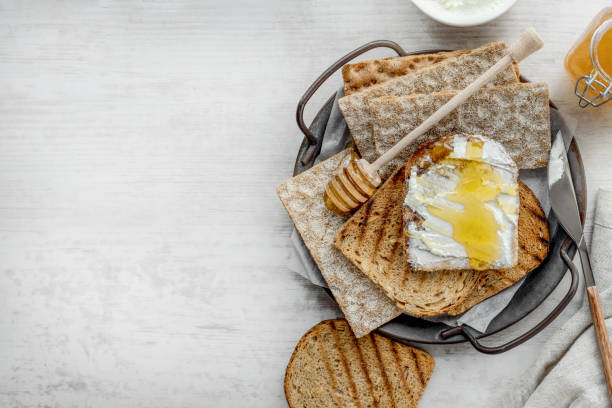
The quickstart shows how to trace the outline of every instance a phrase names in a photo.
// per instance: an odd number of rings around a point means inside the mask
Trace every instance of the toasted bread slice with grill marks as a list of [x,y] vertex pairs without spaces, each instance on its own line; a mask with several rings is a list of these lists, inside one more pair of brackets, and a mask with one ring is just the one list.
[[421,350],[393,341],[375,333],[356,339],[345,319],[335,319],[321,322],[309,330],[298,342],[287,367],[284,384],[285,393],[289,406],[293,408],[326,407],[416,407],[434,368],[434,360],[429,354]]
[[478,274],[464,271],[438,271],[428,272],[411,270],[406,259],[404,242],[403,221],[403,203],[407,189],[406,179],[410,168],[402,165],[385,183],[366,204],[361,207],[338,231],[335,237],[335,246],[365,274],[384,290],[388,296],[396,301],[397,307],[414,316],[432,316],[442,314],[468,297],[478,280]]
[[410,162],[398,169],[383,185],[366,204],[359,209],[338,231],[335,238],[335,246],[365,274],[384,290],[388,296],[395,300],[398,307],[407,313],[418,317],[460,313],[512,284],[539,265],[547,255],[549,236],[547,221],[537,199],[528,187],[519,181],[520,204],[518,230],[519,243],[518,266],[507,270],[490,270],[479,272],[462,270],[421,272],[412,270],[408,265],[404,243],[403,204],[407,187],[406,179],[409,174]]

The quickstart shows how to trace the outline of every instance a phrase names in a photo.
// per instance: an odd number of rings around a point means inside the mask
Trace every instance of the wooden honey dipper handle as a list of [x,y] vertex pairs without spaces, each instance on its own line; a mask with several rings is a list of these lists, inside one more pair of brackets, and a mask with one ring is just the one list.
[[519,62],[539,49],[543,46],[543,41],[537,33],[534,28],[529,28],[523,32],[518,40],[509,47],[510,52],[491,67],[473,82],[457,94],[450,100],[422,123],[403,138],[395,145],[378,158],[375,162],[369,165],[368,172],[373,175],[377,173],[379,169],[389,162],[401,151],[408,145],[435,125],[442,119],[464,102],[477,91],[493,79],[498,74],[508,67],[513,61]]

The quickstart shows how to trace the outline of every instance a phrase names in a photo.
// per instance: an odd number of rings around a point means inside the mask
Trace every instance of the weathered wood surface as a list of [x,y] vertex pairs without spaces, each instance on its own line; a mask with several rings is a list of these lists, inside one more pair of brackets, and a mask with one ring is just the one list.
[[[457,29],[439,25],[420,13],[409,0],[357,1],[110,1],[88,2],[69,0],[58,2],[0,1],[0,286],[0,407],[114,407],[285,406],[281,379],[294,344],[309,327],[339,312],[325,294],[286,269],[291,223],[274,192],[274,186],[290,176],[300,137],[293,117],[297,100],[318,74],[345,52],[374,39],[392,39],[408,49],[471,47],[495,39],[513,40],[524,26],[535,25],[546,42],[545,48],[520,65],[527,78],[549,81],[552,97],[562,110],[579,118],[578,133],[588,178],[590,209],[597,186],[610,186],[612,139],[612,109],[578,111],[572,85],[562,69],[563,56],[584,26],[608,1],[520,1],[505,15],[484,27]],[[436,369],[422,401],[421,407],[484,406],[508,387],[535,355],[554,327],[520,348],[499,356],[482,356],[466,345],[426,348],[436,357]],[[309,117],[341,82],[336,75],[308,107]],[[570,315],[568,310],[554,323],[556,327]],[[382,51],[368,56],[391,55]]]

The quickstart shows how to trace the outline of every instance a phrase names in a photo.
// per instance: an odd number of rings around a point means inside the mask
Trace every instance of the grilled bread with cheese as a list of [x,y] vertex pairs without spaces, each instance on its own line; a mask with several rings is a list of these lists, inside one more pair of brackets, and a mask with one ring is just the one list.
[[[440,271],[413,271],[406,258],[403,213],[403,204],[407,190],[407,179],[411,165],[409,161],[397,170],[378,190],[338,231],[335,237],[335,244],[346,257],[379,286],[390,298],[394,299],[398,307],[408,314],[419,317],[445,314],[456,315],[516,282],[540,264],[548,254],[549,234],[547,221],[538,200],[528,187],[519,181],[518,262],[516,267],[505,270],[468,271],[464,270]],[[424,153],[424,148],[415,153],[414,160]]]
[[518,251],[517,243],[518,231],[519,198],[517,181],[518,171],[515,163],[501,144],[485,136],[466,134],[457,134],[439,138],[421,146],[419,155],[412,156],[406,197],[404,203],[404,225],[407,259],[411,268],[425,271],[458,269],[477,270],[510,268],[517,265]]

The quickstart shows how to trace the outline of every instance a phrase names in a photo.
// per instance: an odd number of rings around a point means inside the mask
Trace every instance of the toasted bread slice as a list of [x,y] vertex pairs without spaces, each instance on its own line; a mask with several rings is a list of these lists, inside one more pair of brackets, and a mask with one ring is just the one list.
[[538,266],[547,255],[549,237],[547,221],[537,199],[528,187],[519,181],[520,208],[518,229],[519,243],[518,266],[512,269],[499,271],[490,270],[479,272],[455,270],[447,271],[419,272],[411,270],[405,258],[403,224],[403,202],[406,194],[409,165],[403,165],[391,176],[366,204],[359,209],[339,230],[335,238],[335,246],[365,274],[384,290],[388,296],[395,300],[398,307],[407,313],[419,317],[446,314],[455,315],[507,287]]
[[450,58],[465,54],[470,50],[456,50],[458,51],[443,52],[428,54],[413,55],[375,60],[364,61],[352,64],[347,64],[342,67],[342,74],[344,83],[345,95],[349,95],[373,85],[382,83],[396,77],[406,75]]
[[388,339],[375,333],[356,339],[345,319],[335,319],[321,322],[309,330],[298,342],[287,367],[284,382],[284,388],[287,401],[291,408],[348,407],[416,407],[434,369],[434,360],[429,354],[423,351]]
[[344,257],[335,247],[333,241],[335,233],[345,221],[345,217],[340,217],[326,208],[323,199],[325,187],[341,161],[351,151],[347,149],[294,177],[277,187],[277,193],[294,223],[304,242],[326,281],[335,298],[356,335],[360,337],[392,319],[401,313],[394,303],[369,279]]
[[[339,99],[339,106],[350,130],[353,139],[362,157],[371,162],[376,159],[376,154],[372,131],[372,119],[368,106],[368,100],[383,96],[397,96],[415,94],[424,94],[465,88],[501,58],[508,53],[508,48],[502,41],[488,44],[457,57],[452,57],[408,75],[400,76],[349,95]],[[486,87],[506,85],[518,82],[518,77],[514,68],[510,67],[497,75]]]
[[[482,89],[453,111],[427,132],[416,140],[380,171],[382,175],[388,175],[410,158],[414,151],[425,142],[454,133],[467,133],[484,135],[502,144],[520,169],[531,169],[546,166],[551,145],[550,138],[549,95],[547,83],[518,83],[506,86]],[[373,138],[376,148],[376,155],[380,156],[452,98],[458,91],[446,91],[424,95],[415,95],[374,98],[368,101],[373,127]]]
[[335,243],[342,253],[366,275],[382,288],[389,297],[395,300],[398,307],[409,314],[416,316],[432,316],[442,314],[468,297],[478,280],[478,274],[461,271],[446,271],[420,272],[411,270],[405,257],[403,227],[403,203],[406,193],[406,180],[410,168],[403,166],[387,180],[368,202],[357,211],[339,230],[335,238]]

